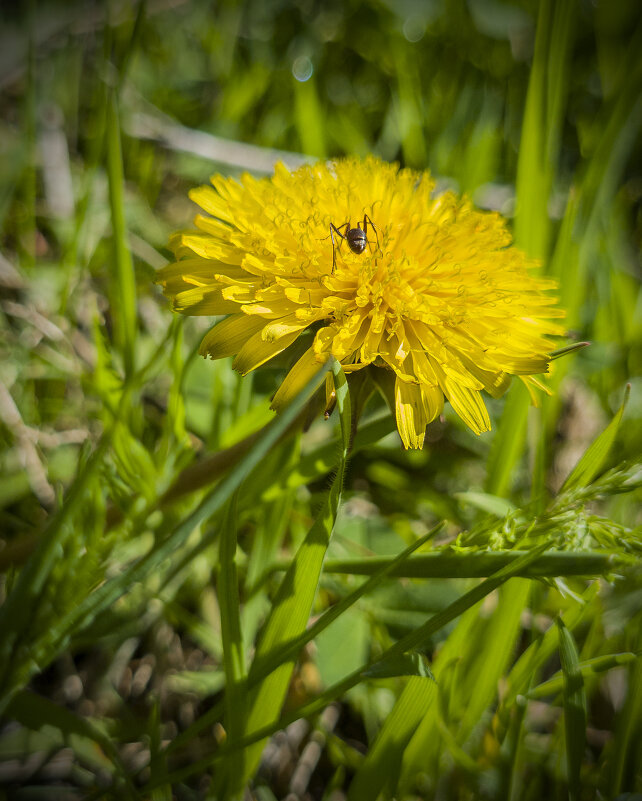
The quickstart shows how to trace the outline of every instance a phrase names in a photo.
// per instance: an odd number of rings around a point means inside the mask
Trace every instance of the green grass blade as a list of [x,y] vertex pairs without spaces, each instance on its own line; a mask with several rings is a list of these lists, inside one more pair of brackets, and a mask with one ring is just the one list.
[[435,681],[429,678],[412,677],[408,681],[393,709],[387,718],[373,745],[351,783],[348,795],[348,801],[376,801],[382,792],[386,798],[394,796],[398,782],[404,751],[417,727],[429,712],[436,696],[437,688]]
[[[324,612],[318,620],[280,650],[272,653],[268,659],[254,661],[252,675],[247,683],[247,688],[252,688],[283,662],[296,656],[306,644],[314,639],[337,619],[344,612],[353,606],[358,600],[377,586],[383,578],[389,575],[395,566],[403,562],[418,548],[441,531],[444,524],[439,524],[392,560],[388,561],[365,582],[340,601]],[[205,714],[170,744],[168,753],[185,745],[194,736],[218,719],[219,711],[217,707]]]
[[[469,554],[446,551],[420,554],[406,560],[401,564],[393,564],[389,557],[372,556],[365,559],[356,558],[328,560],[324,568],[326,573],[336,573],[358,575],[373,575],[384,566],[390,566],[389,576],[409,578],[469,578],[490,576],[501,568],[511,565],[528,553],[527,551],[516,550],[499,552],[476,552]],[[623,554],[595,551],[549,551],[528,563],[518,575],[526,577],[587,576],[605,575],[621,566],[634,563],[634,559]]]
[[487,477],[485,489],[487,493],[501,497],[508,494],[515,471],[516,466],[521,458],[524,446],[529,405],[530,401],[528,393],[521,381],[516,381],[510,390],[492,443],[487,465]]
[[580,798],[581,787],[580,774],[586,741],[587,711],[586,693],[584,687],[584,681],[580,667],[577,649],[572,635],[563,623],[562,618],[558,618],[560,658],[564,680],[563,698],[566,753],[570,801],[575,801]]
[[253,448],[217,486],[207,494],[198,507],[161,542],[156,545],[151,551],[116,577],[104,583],[72,611],[58,621],[50,633],[50,641],[61,643],[74,631],[85,629],[90,625],[98,614],[107,608],[128,591],[135,582],[142,581],[185,542],[197,525],[221,510],[244,479],[262,460],[305,406],[324,378],[328,368],[327,364],[311,380],[287,409],[269,425],[265,429],[255,443]]
[[[542,0],[539,9],[534,55],[529,80],[518,159],[516,187],[515,243],[530,256],[546,261],[550,251],[551,223],[549,216],[549,200],[559,157],[560,135],[566,110],[567,79],[573,34],[573,21],[575,14],[575,2],[555,4],[549,0]],[[491,450],[488,466],[486,490],[495,495],[505,495],[523,452],[526,440],[529,401],[525,387],[518,381],[509,394]],[[543,484],[541,463],[545,455],[544,443],[534,442],[540,466],[535,469],[533,492],[538,495]],[[543,426],[537,439],[545,437]]]
[[60,554],[64,540],[69,534],[69,521],[86,498],[87,488],[101,468],[111,435],[106,433],[94,452],[82,467],[63,502],[58,509],[21,572],[15,584],[0,608],[0,664],[2,668],[0,685],[2,689],[0,712],[21,684],[14,672],[19,669],[20,661],[16,662],[21,644],[31,633],[30,621],[35,612],[40,596]]
[[627,385],[623,402],[613,419],[606,428],[595,440],[585,452],[564,483],[561,491],[567,491],[587,487],[602,468],[615,440],[630,393],[630,385]]
[[[608,778],[607,791],[611,797],[616,798],[627,786],[632,786],[639,771],[640,759],[640,732],[642,717],[642,661],[638,654],[638,659],[630,667],[628,675],[628,691],[618,715],[611,760],[607,765]],[[640,647],[642,640],[639,629],[634,642]]]
[[[217,595],[220,608],[223,654],[226,682],[225,700],[226,710],[226,729],[228,737],[233,740],[241,736],[243,722],[245,715],[245,693],[244,682],[246,675],[246,667],[243,640],[241,628],[241,614],[236,560],[237,538],[237,508],[238,492],[236,492],[228,505],[226,513],[223,517],[219,542],[219,569],[217,587]],[[236,772],[242,768],[236,753],[231,759],[231,765]]]
[[532,257],[545,258],[550,232],[550,222],[548,216],[548,200],[551,184],[551,170],[546,154],[546,103],[548,43],[550,35],[552,8],[552,0],[542,0],[539,7],[534,54],[530,74],[520,142],[516,184],[515,242]]
[[514,580],[500,589],[497,607],[487,625],[478,625],[479,636],[475,636],[469,643],[465,653],[468,658],[460,659],[456,668],[457,674],[456,683],[457,703],[459,707],[457,741],[461,744],[465,740],[496,697],[500,680],[506,671],[520,631],[521,615],[528,599],[530,584],[527,580]]
[[529,591],[529,581],[513,581],[500,588],[497,607],[489,619],[480,618],[479,609],[472,607],[462,617],[439,653],[433,667],[440,691],[441,699],[440,710],[422,720],[410,742],[404,755],[402,775],[402,787],[411,787],[418,772],[429,773],[438,766],[441,749],[444,745],[456,760],[464,765],[470,759],[462,749],[463,744],[497,695],[500,679],[504,674],[520,630],[520,619]]
[[564,120],[570,83],[569,78],[570,59],[575,30],[574,25],[577,9],[577,0],[567,0],[567,2],[554,4],[549,46],[546,82],[546,114],[547,120],[546,143],[546,155],[553,170],[557,165],[559,156],[561,132]]
[[293,88],[295,104],[294,108],[297,132],[301,143],[302,151],[307,155],[322,159],[326,157],[327,149],[325,137],[324,113],[317,89],[315,76],[311,75],[306,81],[295,80]]
[[[235,744],[226,743],[215,752],[168,776],[159,777],[158,784],[168,781],[174,782],[185,778],[222,759],[227,759],[232,751],[247,747],[264,739],[298,719],[312,716],[362,681],[366,671],[376,670],[375,666],[380,663],[384,664],[395,657],[423,647],[433,635],[480,601],[514,575],[519,575],[526,565],[537,558],[546,547],[545,543],[519,559],[513,564],[502,569],[466,593],[440,612],[432,616],[422,625],[399,640],[374,661],[361,667],[345,678],[328,688],[315,699],[284,715],[279,719],[248,735]],[[155,779],[147,784],[145,790],[153,789],[157,784]]]
[[[256,665],[282,648],[284,644],[299,636],[306,626],[309,618],[325,556],[335,522],[342,491],[344,471],[349,445],[351,412],[347,382],[339,364],[334,360],[332,364],[342,437],[342,447],[338,469],[321,511],[297,553],[279,588],[269,617],[257,648],[255,660],[250,671],[251,679]],[[277,719],[289,684],[295,659],[284,661],[252,691],[248,700],[249,711],[245,727],[247,735],[261,729]],[[259,741],[247,751],[244,773],[225,771],[223,781],[235,794],[255,772],[263,747]]]
[[[500,710],[500,717],[506,717],[509,713],[518,694],[527,693],[531,679],[552,656],[558,648],[559,639],[557,626],[551,625],[543,635],[532,643],[520,656],[512,668],[507,678],[507,686]],[[584,603],[574,605],[562,615],[562,619],[567,629],[571,631],[583,620],[595,599],[599,589],[598,582],[592,582],[584,593],[583,598]]]
[[[613,668],[628,664],[639,658],[635,653],[629,652],[604,655],[579,662],[578,667],[584,678],[589,678],[595,675]],[[535,687],[526,694],[529,699],[537,699],[557,694],[564,689],[564,673],[559,671],[550,678]]]
[[412,60],[408,58],[406,49],[402,46],[394,47],[393,55],[398,91],[395,97],[397,109],[397,121],[405,163],[409,166],[422,167],[426,165],[428,159],[424,134],[423,96],[421,84],[421,77]]
[[359,599],[379,586],[383,578],[391,575],[395,569],[399,569],[409,558],[411,554],[439,533],[445,525],[440,523],[391,560],[384,560],[365,582],[344,598],[322,614],[316,621],[297,637],[290,642],[282,649],[272,654],[269,660],[262,662],[255,660],[252,672],[252,681],[256,682],[273,670],[282,662],[296,655],[306,644],[314,639],[341,615],[355,604]]
[[[62,734],[64,739],[75,736],[96,744],[101,749],[111,762],[114,776],[127,777],[127,771],[111,738],[85,718],[78,716],[64,707],[59,706],[43,696],[25,690],[14,696],[6,711],[7,719],[14,720],[35,731],[46,725],[54,727]],[[138,798],[132,783],[127,779],[126,798]]]
[[114,326],[116,344],[122,354],[126,377],[132,375],[134,368],[136,333],[137,329],[136,288],[133,261],[129,247],[124,208],[124,178],[117,94],[113,91],[110,95],[106,128],[107,150],[107,167],[114,250],[115,271],[110,283],[111,310]]

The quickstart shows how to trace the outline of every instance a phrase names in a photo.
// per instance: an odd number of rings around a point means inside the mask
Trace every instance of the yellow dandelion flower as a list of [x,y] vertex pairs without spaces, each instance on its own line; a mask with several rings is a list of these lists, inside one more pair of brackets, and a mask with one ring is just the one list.
[[332,353],[347,373],[372,365],[395,375],[394,398],[398,431],[406,448],[422,448],[426,426],[441,413],[445,399],[475,434],[491,428],[481,390],[496,398],[505,391],[512,375],[539,387],[535,374],[547,373],[553,344],[549,337],[565,333],[554,319],[564,316],[550,292],[556,282],[533,274],[537,265],[511,244],[511,237],[500,214],[476,211],[469,200],[448,192],[436,196],[432,176],[369,157],[305,166],[293,172],[278,164],[272,178],[257,179],[246,174],[239,181],[215,175],[212,185],[193,190],[189,196],[208,214],[195,217],[196,231],[177,234],[173,242],[178,260],[160,271],[159,281],[178,312],[197,315],[227,315],[204,336],[199,352],[214,359],[235,355],[233,367],[245,375],[291,346],[307,328],[314,332],[313,344],[298,359],[275,394],[272,405],[277,411],[289,402]]

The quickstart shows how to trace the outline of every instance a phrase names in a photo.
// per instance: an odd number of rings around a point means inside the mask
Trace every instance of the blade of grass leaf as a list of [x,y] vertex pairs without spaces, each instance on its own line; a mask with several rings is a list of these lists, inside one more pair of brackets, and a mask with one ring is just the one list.
[[[406,560],[401,564],[393,566],[389,557],[372,556],[367,558],[333,559],[327,561],[324,570],[328,573],[343,573],[355,575],[370,575],[380,570],[383,565],[391,565],[389,576],[409,578],[469,578],[489,576],[526,555],[527,551],[513,550],[514,551],[461,553],[439,552],[420,554]],[[519,574],[526,577],[548,577],[578,575],[583,576],[605,575],[621,566],[634,562],[627,555],[596,551],[550,551],[541,554],[538,558],[527,564]]]
[[630,393],[631,386],[629,383],[625,390],[624,400],[612,420],[607,427],[594,441],[584,453],[565,481],[561,492],[586,487],[592,481],[603,466],[613,444],[621,422]]
[[[635,653],[629,652],[604,655],[579,662],[578,667],[584,678],[588,678],[598,673],[604,672],[616,667],[628,664],[639,658]],[[562,671],[558,671],[546,681],[536,686],[525,695],[529,699],[536,699],[557,694],[563,690],[564,684],[564,675]]]
[[491,447],[487,464],[487,476],[485,490],[490,494],[502,497],[508,493],[511,481],[515,473],[515,468],[522,455],[526,432],[526,427],[529,405],[529,396],[524,384],[520,381],[511,386]]
[[[567,314],[566,320],[569,327],[577,326],[590,282],[586,280],[591,256],[601,247],[596,239],[602,220],[608,216],[617,187],[642,123],[642,99],[639,92],[640,74],[639,52],[642,45],[642,25],[631,39],[629,50],[621,60],[620,91],[614,93],[611,103],[606,105],[598,129],[602,133],[583,174],[574,191],[570,193],[560,232],[551,261],[551,274],[560,279],[560,301]],[[554,384],[558,384],[566,371],[563,361],[554,376]]]
[[[532,643],[517,660],[507,677],[506,688],[498,713],[499,721],[506,725],[512,708],[516,700],[518,694],[527,693],[532,678],[537,675],[540,668],[548,661],[558,648],[558,626],[551,625],[544,634]],[[583,597],[584,603],[574,605],[562,615],[562,619],[567,629],[571,631],[582,621],[591,606],[591,602],[595,601],[599,588],[599,582],[592,582],[585,591]]]
[[23,641],[29,639],[31,619],[44,586],[55,565],[64,540],[69,532],[68,523],[80,505],[85,501],[87,488],[101,467],[111,436],[111,431],[105,433],[96,449],[86,461],[81,459],[81,467],[63,502],[53,517],[21,572],[14,586],[0,609],[0,663],[2,670],[0,685],[3,689],[0,704],[0,713],[16,691],[35,669],[31,659],[28,667],[16,665],[16,660]]
[[378,664],[387,662],[397,656],[419,648],[434,634],[469,609],[510,578],[518,574],[529,563],[540,555],[548,544],[544,543],[519,559],[515,563],[502,569],[463,595],[445,609],[429,618],[423,625],[403,637],[372,662],[364,665],[340,681],[328,688],[316,698],[286,714],[276,721],[246,736],[236,743],[226,742],[214,752],[182,769],[174,771],[167,776],[155,777],[143,788],[148,791],[165,782],[178,782],[210,766],[212,762],[227,758],[233,750],[245,748],[266,738],[298,719],[312,716],[362,681],[365,673]]
[[[396,565],[407,559],[413,552],[439,533],[443,528],[442,522],[420,538],[391,561],[384,565],[369,579],[340,601],[327,610],[323,615],[291,642],[261,662],[255,661],[252,674],[247,683],[248,690],[261,681],[282,662],[297,655],[306,644],[314,639],[342,614],[366,594],[380,584],[381,579],[389,575]],[[170,743],[167,750],[168,754],[180,748],[202,730],[216,721],[220,714],[218,705],[206,713]]]
[[135,582],[142,581],[185,542],[195,527],[214,514],[220,511],[243,480],[262,459],[291,423],[300,413],[325,377],[328,367],[327,363],[309,382],[286,410],[262,431],[253,448],[217,486],[206,495],[197,508],[162,541],[155,544],[147,554],[117,576],[107,581],[58,621],[51,629],[49,639],[52,644],[62,644],[70,634],[87,628],[99,613],[107,608],[128,591]]
[[463,763],[461,747],[496,697],[500,680],[504,674],[520,629],[521,614],[530,590],[529,581],[519,580],[505,584],[499,589],[497,605],[490,618],[480,617],[479,609],[473,606],[462,617],[437,656],[433,667],[440,688],[441,702],[434,714],[426,717],[419,724],[404,754],[401,778],[402,787],[407,790],[414,785],[418,773],[436,771],[440,760],[440,753],[444,745],[458,762]]
[[566,755],[570,801],[576,801],[580,798],[581,788],[580,773],[584,756],[584,751],[586,742],[587,706],[584,681],[580,667],[577,649],[572,635],[559,616],[556,620],[559,632],[559,645],[561,666],[564,679],[563,689],[564,722],[566,746]]
[[542,0],[539,6],[533,61],[531,67],[521,134],[517,169],[516,192],[515,242],[532,257],[545,259],[549,235],[548,200],[551,182],[551,170],[546,154],[546,111],[547,55],[552,15],[552,0]]
[[561,132],[565,116],[569,86],[569,70],[575,30],[574,23],[577,11],[577,0],[569,0],[563,3],[553,4],[553,18],[551,26],[546,81],[546,117],[547,121],[546,140],[546,155],[549,163],[554,171],[559,158]]
[[[567,77],[573,34],[572,22],[575,14],[575,2],[554,5],[550,0],[543,0],[539,5],[534,55],[529,79],[517,167],[515,233],[515,243],[533,257],[547,260],[551,233],[551,222],[547,208],[559,157],[560,133],[566,110]],[[505,495],[518,462],[522,455],[526,438],[528,410],[529,403],[526,391],[520,381],[510,392],[492,445],[487,471],[487,491],[495,495]],[[536,495],[539,489],[536,483],[534,489]],[[543,426],[540,437],[545,436]]]
[[[642,659],[638,658],[635,663],[630,666],[628,677],[628,689],[626,697],[620,711],[615,732],[613,755],[611,763],[608,767],[608,782],[605,790],[613,797],[617,797],[622,790],[626,789],[627,783],[633,787],[634,777],[639,769],[640,723],[642,719]],[[642,644],[642,639],[638,631],[635,641],[639,648]]]
[[[226,735],[232,740],[238,739],[242,733],[242,724],[245,718],[246,696],[244,682],[246,675],[246,667],[241,626],[239,588],[235,557],[237,545],[238,489],[230,501],[223,517],[219,542],[219,566],[217,588],[217,596],[220,608],[221,628],[226,685],[224,698],[226,707]],[[243,769],[239,754],[233,754],[230,758],[230,769],[237,772]]]
[[376,801],[382,792],[386,797],[393,797],[397,786],[404,752],[417,727],[428,713],[436,695],[437,685],[433,679],[420,677],[411,677],[406,684],[393,709],[386,719],[374,743],[353,779],[348,792],[348,801]]
[[325,137],[325,126],[323,122],[323,113],[316,85],[316,78],[312,74],[307,81],[294,80],[294,113],[297,131],[303,152],[307,155],[325,159],[327,151]]
[[462,744],[497,695],[499,683],[506,671],[520,631],[521,616],[529,595],[529,581],[515,579],[499,590],[498,604],[474,650],[468,649],[470,660],[460,659],[456,667],[458,703],[461,707],[458,713],[459,723],[457,733],[457,741]]
[[[342,438],[342,447],[337,471],[323,506],[312,527],[296,554],[278,589],[270,616],[263,631],[249,675],[253,676],[256,665],[296,637],[304,630],[308,622],[326,552],[334,526],[343,487],[343,480],[349,445],[351,413],[347,381],[339,364],[333,360],[332,367]],[[248,700],[248,715],[245,725],[245,733],[250,734],[277,719],[291,678],[295,659],[291,658],[283,662],[250,692]],[[228,770],[228,765],[220,773],[224,787],[228,787],[235,795],[255,772],[263,747],[259,741],[246,751],[244,772]]]
[[111,312],[113,318],[116,344],[122,356],[126,376],[132,375],[134,368],[137,321],[136,302],[136,290],[133,261],[129,247],[124,208],[124,181],[117,94],[112,90],[108,100],[109,105],[106,126],[107,150],[107,169],[114,248],[115,270],[110,286]]
[[295,639],[273,654],[263,662],[257,662],[253,666],[252,677],[253,681],[258,681],[272,671],[283,661],[298,654],[304,646],[315,638],[359,599],[380,585],[382,579],[390,575],[395,568],[405,562],[412,553],[438,534],[444,528],[444,523],[440,523],[412,544],[393,559],[381,564],[378,570],[373,573],[371,577],[352,592],[325,612],[310,626]]
[[86,719],[52,702],[47,698],[27,690],[23,691],[14,696],[6,711],[6,718],[17,721],[26,727],[36,731],[46,724],[59,730],[65,739],[72,735],[87,739],[98,745],[104,752],[118,773],[114,772],[113,778],[124,778],[127,787],[120,789],[126,791],[126,798],[139,798],[122,762],[118,751],[110,737]]
[[145,18],[147,4],[147,0],[139,0],[135,19],[131,34],[125,50],[122,55],[118,69],[118,87],[121,88],[126,78],[130,64],[135,53],[142,34],[143,25]]

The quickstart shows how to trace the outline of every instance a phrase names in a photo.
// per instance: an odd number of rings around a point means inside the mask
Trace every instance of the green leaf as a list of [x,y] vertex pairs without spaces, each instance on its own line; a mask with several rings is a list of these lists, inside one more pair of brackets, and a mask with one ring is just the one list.
[[454,681],[459,685],[457,691],[457,742],[462,744],[482,718],[487,709],[495,702],[500,681],[507,670],[521,630],[521,616],[527,602],[531,584],[525,580],[514,579],[499,590],[497,608],[486,622],[478,620],[464,653],[457,663]]
[[630,383],[626,388],[623,402],[610,424],[594,441],[585,452],[567,478],[560,492],[577,489],[588,486],[602,468],[615,440],[630,393]]
[[[527,692],[533,678],[552,656],[558,648],[559,638],[559,628],[552,624],[543,635],[533,641],[517,660],[508,674],[504,696],[498,713],[501,718],[506,718],[515,702],[518,694]],[[591,608],[591,602],[595,601],[599,588],[599,584],[593,581],[585,591],[582,604],[575,604],[562,616],[566,627],[571,631],[583,621]]]
[[[324,568],[326,573],[337,573],[357,575],[372,575],[386,566],[390,567],[389,575],[408,578],[467,578],[491,576],[501,568],[514,564],[530,552],[523,550],[499,551],[474,551],[467,554],[447,550],[419,554],[396,565],[389,557],[373,556],[367,558],[329,559]],[[551,551],[542,554],[525,565],[517,575],[529,577],[584,576],[605,575],[619,568],[637,563],[635,557],[622,554],[599,551]]]
[[576,351],[584,348],[590,346],[591,342],[576,342],[555,350],[549,354],[549,359],[553,361],[570,354]]
[[454,494],[454,497],[482,511],[494,515],[499,518],[503,518],[512,513],[517,509],[510,501],[492,494],[479,492],[459,492]]
[[581,790],[580,773],[583,760],[586,741],[587,711],[586,694],[576,646],[572,635],[558,616],[557,623],[559,634],[559,644],[560,658],[564,680],[563,699],[567,765],[570,801],[579,799]]
[[[578,667],[584,678],[588,678],[616,667],[629,664],[639,658],[635,653],[628,652],[604,655],[592,658],[578,663]],[[557,694],[563,690],[565,681],[563,672],[558,670],[551,678],[535,687],[527,693],[526,697],[530,699],[537,699]]]
[[548,214],[548,200],[552,178],[551,167],[546,150],[547,119],[546,114],[547,65],[552,13],[552,0],[542,0],[539,7],[534,54],[530,74],[520,142],[516,186],[515,240],[519,247],[523,248],[530,257],[545,258],[550,230],[550,222]]
[[89,721],[56,704],[44,697],[24,689],[13,698],[6,711],[6,717],[19,722],[27,728],[37,731],[46,725],[52,726],[61,733],[65,741],[71,738],[71,745],[77,747],[83,753],[87,753],[88,746],[92,762],[102,768],[125,777],[127,773],[116,748],[110,737]]
[[[347,381],[340,364],[333,359],[332,366],[342,437],[342,447],[337,471],[322,508],[284,577],[277,592],[273,607],[258,645],[254,661],[249,674],[250,681],[258,664],[263,660],[267,660],[304,631],[308,622],[326,552],[334,526],[342,491],[345,466],[349,447],[351,413]],[[250,694],[247,701],[249,711],[244,729],[248,736],[277,720],[293,671],[295,660],[292,656],[289,660],[279,660],[279,664]],[[235,794],[255,772],[263,747],[260,741],[246,751],[244,772],[227,767],[220,774],[221,787]]]
[[496,496],[503,496],[508,493],[515,475],[515,470],[523,454],[526,432],[526,428],[530,399],[528,392],[522,382],[518,381],[513,384],[508,393],[506,401],[491,447],[486,469],[487,478],[485,488],[486,492]]
[[[241,735],[246,709],[246,695],[244,685],[246,674],[246,667],[241,622],[241,614],[237,570],[235,561],[237,545],[237,489],[229,504],[223,518],[219,543],[219,572],[217,586],[217,596],[220,608],[223,654],[226,682],[226,688],[224,697],[226,709],[226,729],[228,737],[235,740]],[[239,754],[233,754],[230,764],[236,772],[243,769]]]
[[[176,781],[191,775],[208,766],[215,760],[227,759],[231,751],[259,742],[297,719],[312,716],[362,681],[363,672],[371,667],[376,663],[424,646],[433,635],[500,586],[511,577],[519,574],[528,564],[536,559],[546,547],[546,542],[531,552],[519,558],[515,563],[503,568],[456,600],[445,609],[429,618],[425,623],[399,640],[369,665],[364,665],[336,684],[328,688],[312,701],[284,715],[279,719],[248,735],[236,744],[226,744],[210,755],[162,779],[162,781]],[[152,789],[157,784],[152,779],[146,789]]]
[[167,537],[156,543],[150,551],[115,577],[108,580],[53,625],[49,634],[50,649],[59,647],[72,632],[78,633],[91,625],[97,615],[109,607],[136,583],[144,580],[187,541],[193,530],[202,522],[221,510],[241,483],[261,461],[303,409],[323,379],[328,369],[326,364],[310,381],[288,408],[267,427],[256,440],[252,449],[242,458],[222,481],[206,495],[197,508],[180,523]]
[[[85,500],[88,488],[101,468],[113,429],[105,434],[96,449],[87,460],[81,460],[79,472],[63,501],[40,538],[38,543],[0,609],[0,712],[11,697],[23,684],[18,675],[25,665],[20,660],[19,644],[29,641],[32,620],[36,613],[41,594],[57,562],[63,545],[70,531],[69,522]],[[30,670],[36,668],[32,663]]]
[[122,353],[126,376],[132,375],[134,369],[135,347],[137,327],[136,292],[133,262],[129,246],[124,210],[124,180],[117,95],[114,90],[109,97],[106,134],[107,138],[107,170],[109,182],[109,193],[115,257],[115,266],[110,289],[111,312],[113,317],[116,343]]
[[400,676],[415,676],[434,679],[428,662],[425,656],[418,652],[411,652],[393,656],[379,661],[367,669],[362,674],[364,678],[386,678]]
[[404,754],[401,780],[403,788],[410,789],[418,772],[425,772],[429,774],[437,769],[441,750],[444,744],[461,763],[461,747],[496,698],[500,680],[506,669],[520,631],[520,619],[529,591],[529,582],[521,580],[504,584],[499,591],[498,603],[492,615],[482,618],[478,607],[472,607],[463,615],[439,652],[433,667],[443,700],[441,717],[436,715],[430,716],[421,721]]
[[416,676],[410,679],[385,722],[366,758],[353,779],[348,794],[348,801],[375,801],[382,793],[384,797],[393,797],[398,781],[404,751],[418,725],[430,711],[436,695],[436,683],[429,678]]

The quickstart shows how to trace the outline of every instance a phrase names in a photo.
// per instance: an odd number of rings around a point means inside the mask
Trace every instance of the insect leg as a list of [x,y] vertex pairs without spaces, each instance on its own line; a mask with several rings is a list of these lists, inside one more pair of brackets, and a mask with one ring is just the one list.
[[349,229],[349,222],[337,227],[330,222],[330,236],[332,241],[333,249],[333,259],[332,274],[336,267],[336,248],[340,248],[341,241],[337,246],[334,237],[334,232],[341,238],[342,242],[345,238],[345,236],[340,229],[345,228]]
[[371,226],[375,234],[376,239],[377,243],[377,249],[380,249],[380,246],[378,237],[377,228],[372,221],[368,215],[364,213],[363,226],[364,233],[366,234],[366,239],[368,238],[367,229],[369,224]]

